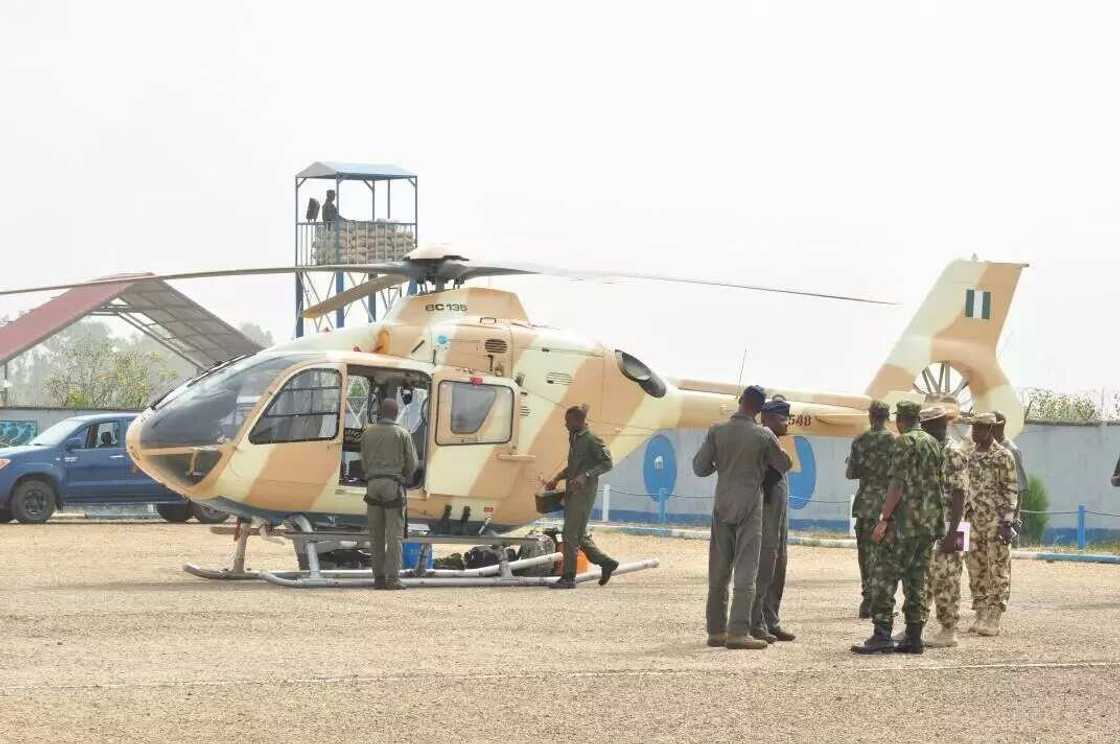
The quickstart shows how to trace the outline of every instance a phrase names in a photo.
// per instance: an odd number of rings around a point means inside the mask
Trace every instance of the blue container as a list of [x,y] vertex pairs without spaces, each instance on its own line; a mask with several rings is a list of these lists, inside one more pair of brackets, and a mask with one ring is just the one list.
[[[405,543],[403,546],[402,567],[408,569],[415,568],[420,556],[422,545],[418,543]],[[432,569],[434,565],[434,550],[428,553],[426,569]]]

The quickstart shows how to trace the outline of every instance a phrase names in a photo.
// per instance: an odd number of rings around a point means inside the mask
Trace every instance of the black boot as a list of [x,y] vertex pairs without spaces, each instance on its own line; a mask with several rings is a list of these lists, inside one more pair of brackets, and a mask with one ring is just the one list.
[[620,564],[612,559],[609,559],[600,565],[601,575],[599,581],[599,585],[602,586],[606,585],[610,579],[614,571],[618,568]]
[[908,623],[906,627],[906,638],[895,646],[896,653],[914,654],[919,655],[924,653],[924,643],[922,638],[922,634],[924,625],[921,623]]
[[871,611],[870,600],[865,598],[862,601],[859,607],[859,619],[871,619]]
[[892,626],[890,622],[875,622],[872,636],[862,644],[852,646],[851,651],[857,654],[866,655],[881,653],[886,654],[892,653],[895,647],[891,637]]

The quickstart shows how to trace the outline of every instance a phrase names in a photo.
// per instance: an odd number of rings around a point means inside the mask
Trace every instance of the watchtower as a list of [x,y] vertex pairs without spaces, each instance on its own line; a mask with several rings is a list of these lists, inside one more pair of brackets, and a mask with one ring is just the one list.
[[[417,246],[418,176],[395,165],[328,162],[314,162],[295,176],[295,263],[297,267],[334,266],[400,261]],[[357,297],[349,291],[377,275],[358,271],[302,271],[295,274],[296,337],[304,335],[305,309],[325,303],[333,312],[320,313],[311,319],[318,332],[343,327],[352,311],[362,313],[362,322],[376,320],[379,303],[383,312],[402,294],[399,284]],[[411,186],[403,195],[398,192],[394,214],[393,184],[401,181]],[[301,188],[307,200],[301,211]],[[359,182],[366,187],[365,193],[358,186]]]

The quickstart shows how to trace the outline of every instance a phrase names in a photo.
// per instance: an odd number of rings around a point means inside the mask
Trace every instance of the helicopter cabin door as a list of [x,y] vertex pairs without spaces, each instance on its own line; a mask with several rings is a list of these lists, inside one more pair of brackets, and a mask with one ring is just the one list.
[[[469,498],[482,508],[473,508],[476,519],[482,519],[512,492],[528,458],[517,454],[520,403],[518,386],[508,379],[450,370],[435,377],[432,394],[435,400],[434,419],[425,488],[429,497]],[[457,517],[460,509],[453,508]]]
[[341,419],[342,371],[337,365],[319,365],[301,369],[290,375],[274,394],[252,428],[240,457],[234,459],[239,477],[254,481],[248,505],[264,509],[291,512],[319,511],[324,494],[332,493],[337,486],[343,434]]

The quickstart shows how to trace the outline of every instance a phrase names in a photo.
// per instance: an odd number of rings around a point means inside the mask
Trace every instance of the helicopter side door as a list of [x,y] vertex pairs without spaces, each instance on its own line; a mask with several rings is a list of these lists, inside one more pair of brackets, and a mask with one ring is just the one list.
[[467,498],[480,501],[483,513],[492,511],[495,503],[507,497],[517,484],[522,468],[531,459],[517,454],[519,419],[519,388],[507,378],[472,376],[455,371],[436,376],[434,383],[434,413],[425,488],[429,497]]
[[322,499],[337,488],[343,438],[342,407],[342,368],[334,365],[319,365],[295,371],[272,397],[239,450],[233,466],[239,477],[253,481],[246,503],[259,508],[289,512],[318,511]]

